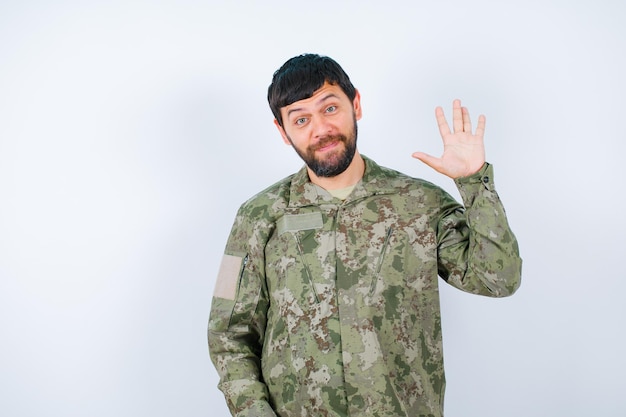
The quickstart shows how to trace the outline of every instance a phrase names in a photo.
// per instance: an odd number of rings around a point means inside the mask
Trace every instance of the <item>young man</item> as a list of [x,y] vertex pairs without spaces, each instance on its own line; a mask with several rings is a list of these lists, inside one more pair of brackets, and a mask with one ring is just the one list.
[[456,181],[464,202],[464,208],[439,187],[380,166],[357,151],[357,121],[362,117],[360,96],[341,67],[329,57],[309,54],[291,58],[275,73],[267,95],[280,134],[305,162],[303,169],[256,195],[240,207],[227,243],[214,294],[208,332],[210,354],[221,378],[219,386],[234,416],[318,417],[322,416],[407,417],[443,415],[444,376],[438,284],[438,276],[460,290],[499,298],[514,293],[520,284],[521,266],[517,244],[493,185],[492,167],[485,162],[483,140],[485,118],[481,116],[473,134],[468,112],[457,99],[453,104],[453,131],[449,129],[441,107],[435,111],[445,148],[441,159],[417,152],[413,156]]

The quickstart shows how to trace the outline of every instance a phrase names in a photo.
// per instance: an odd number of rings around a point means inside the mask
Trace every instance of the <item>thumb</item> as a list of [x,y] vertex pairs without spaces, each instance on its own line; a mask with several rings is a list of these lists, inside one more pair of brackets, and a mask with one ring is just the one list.
[[430,167],[439,172],[441,172],[442,166],[441,159],[425,153],[421,152],[413,152],[412,157],[417,159],[421,161]]

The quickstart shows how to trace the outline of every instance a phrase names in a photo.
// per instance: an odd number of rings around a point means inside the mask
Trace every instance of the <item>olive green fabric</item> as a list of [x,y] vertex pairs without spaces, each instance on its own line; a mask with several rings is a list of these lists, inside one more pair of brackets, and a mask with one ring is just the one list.
[[493,185],[493,168],[487,163],[478,174],[456,181],[466,208],[437,186],[379,166],[367,157],[364,177],[343,202],[311,184],[305,168],[267,189],[240,206],[224,253],[227,257],[240,257],[241,270],[220,276],[219,280],[236,281],[234,297],[213,297],[208,333],[210,356],[220,376],[220,387],[234,416],[320,417],[331,416],[395,417],[442,416],[445,384],[438,285],[438,275],[450,284],[467,292],[500,298],[514,293],[520,284],[521,266],[517,242],[507,223],[506,215]]

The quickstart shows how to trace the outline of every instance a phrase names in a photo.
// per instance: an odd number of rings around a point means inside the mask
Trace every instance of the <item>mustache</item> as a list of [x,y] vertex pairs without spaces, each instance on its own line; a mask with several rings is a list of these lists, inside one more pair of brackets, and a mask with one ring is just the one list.
[[331,143],[336,142],[343,142],[345,143],[347,139],[348,138],[344,135],[338,134],[340,135],[329,135],[322,138],[314,145],[313,145],[309,148],[313,151],[316,151],[326,146]]

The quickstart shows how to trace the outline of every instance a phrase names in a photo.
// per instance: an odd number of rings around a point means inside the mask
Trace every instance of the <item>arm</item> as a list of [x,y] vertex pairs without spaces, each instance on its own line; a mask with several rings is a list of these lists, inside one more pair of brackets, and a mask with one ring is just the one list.
[[220,377],[219,389],[223,392],[232,415],[240,417],[276,417],[269,403],[267,388],[261,375],[261,352],[265,333],[266,315],[268,303],[264,274],[263,240],[258,226],[249,221],[242,208],[238,214],[229,239],[220,269],[212,302],[208,331],[208,338],[210,355]]
[[444,146],[444,153],[439,159],[418,151],[412,155],[439,172],[454,179],[463,199],[465,211],[447,194],[442,196],[441,206],[443,211],[438,226],[439,274],[449,283],[465,291],[490,296],[507,296],[516,291],[520,284],[521,274],[521,263],[517,241],[508,224],[504,209],[493,184],[493,168],[485,162],[484,136],[486,120],[483,115],[479,116],[476,132],[472,134],[472,126],[467,108],[461,106],[460,100],[453,100],[453,132],[449,127],[441,107],[436,108],[435,114]]
[[508,224],[504,208],[495,190],[493,179],[493,167],[486,163],[476,174],[454,180],[461,194],[465,207],[464,211],[449,195],[444,194],[442,201],[443,213],[439,223],[438,236],[439,274],[450,284],[464,291],[494,297],[503,297],[513,294],[520,286],[522,261],[519,255],[518,243]]

